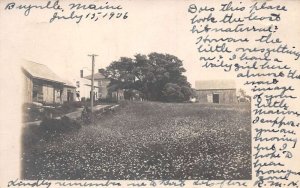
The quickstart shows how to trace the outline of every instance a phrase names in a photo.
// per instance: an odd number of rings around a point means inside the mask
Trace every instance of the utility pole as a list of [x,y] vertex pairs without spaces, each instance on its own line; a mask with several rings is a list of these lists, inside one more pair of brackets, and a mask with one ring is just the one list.
[[91,113],[93,113],[93,109],[94,95],[94,71],[95,61],[95,57],[99,55],[93,54],[90,55],[87,55],[93,58],[92,59],[92,72],[91,87],[91,98],[90,96],[91,100]]

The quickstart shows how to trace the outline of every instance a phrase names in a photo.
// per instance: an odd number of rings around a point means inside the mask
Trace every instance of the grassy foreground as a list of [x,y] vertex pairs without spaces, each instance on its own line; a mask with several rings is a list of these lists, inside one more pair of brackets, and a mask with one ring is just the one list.
[[93,125],[85,126],[77,132],[62,135],[54,139],[46,140],[25,131],[33,131],[26,128],[23,133],[23,153],[22,157],[23,169],[23,178],[30,179],[139,179],[251,179],[251,131],[250,106],[185,104],[162,103],[148,102],[132,102],[121,107],[117,112],[105,116]]

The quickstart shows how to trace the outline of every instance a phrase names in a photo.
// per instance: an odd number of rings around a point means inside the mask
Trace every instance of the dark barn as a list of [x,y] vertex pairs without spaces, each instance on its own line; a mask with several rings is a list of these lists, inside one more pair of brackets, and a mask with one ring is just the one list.
[[197,101],[201,103],[209,103],[228,104],[233,104],[237,103],[236,90],[236,86],[234,81],[232,80],[205,80],[203,81],[196,81],[195,86],[196,93],[197,95]]

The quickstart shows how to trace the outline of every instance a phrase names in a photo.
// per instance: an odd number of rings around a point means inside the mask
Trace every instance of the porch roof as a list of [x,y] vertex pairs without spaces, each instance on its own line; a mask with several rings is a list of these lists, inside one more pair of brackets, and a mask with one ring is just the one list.
[[45,65],[31,61],[24,61],[22,67],[22,68],[34,78],[45,80],[49,81],[56,82],[63,84],[66,82],[57,75],[49,68]]

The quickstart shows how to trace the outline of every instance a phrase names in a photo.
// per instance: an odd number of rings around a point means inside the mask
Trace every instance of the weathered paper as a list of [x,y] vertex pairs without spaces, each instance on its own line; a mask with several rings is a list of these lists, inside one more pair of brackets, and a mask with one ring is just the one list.
[[[0,2],[0,27],[1,103],[1,130],[0,187],[30,186],[35,187],[99,187],[103,186],[116,187],[136,186],[145,187],[249,187],[299,187],[300,183],[299,143],[298,145],[300,116],[299,102],[300,92],[300,50],[299,1],[294,0],[280,1],[170,1],[53,1],[5,1]],[[84,180],[60,181],[53,180],[21,181],[21,158],[22,154],[21,141],[22,126],[23,80],[21,68],[22,61],[27,60],[42,63],[66,79],[72,81],[83,67],[89,67],[91,59],[86,55],[94,53],[99,55],[96,58],[97,68],[104,68],[121,57],[132,57],[137,54],[148,54],[152,52],[172,54],[183,60],[183,66],[186,70],[185,76],[194,88],[196,80],[223,80],[234,79],[238,87],[244,89],[251,97],[251,143],[252,167],[251,180],[196,180],[116,180]],[[210,101],[214,100],[212,95]]]

